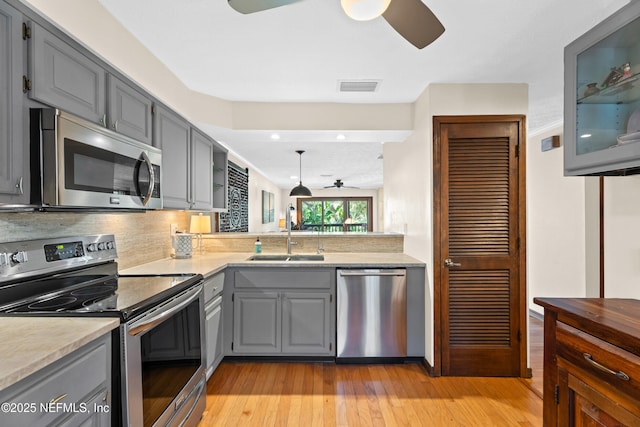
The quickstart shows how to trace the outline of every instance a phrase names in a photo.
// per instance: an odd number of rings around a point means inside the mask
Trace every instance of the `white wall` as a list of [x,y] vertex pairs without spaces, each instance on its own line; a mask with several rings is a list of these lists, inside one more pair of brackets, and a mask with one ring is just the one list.
[[541,140],[552,135],[562,135],[562,125],[558,126],[539,133],[528,135],[527,148],[527,278],[529,290],[529,305],[532,310],[542,314],[543,308],[532,303],[533,297],[584,297],[586,293],[587,245],[587,206],[589,199],[586,189],[589,184],[597,183],[597,178],[571,177],[563,177],[563,146],[545,152],[541,151]]
[[625,177],[605,177],[604,193],[605,219],[604,231],[605,255],[605,297],[618,298],[629,298],[640,299],[640,175]]
[[405,232],[405,252],[427,263],[426,285],[426,344],[425,353],[427,360],[433,363],[434,359],[433,336],[433,246],[433,168],[432,145],[433,141],[432,128],[433,116],[440,115],[517,114],[526,114],[528,107],[528,87],[524,84],[433,84],[426,89],[415,103],[414,132],[405,142],[385,144],[384,149],[384,218],[385,230]]

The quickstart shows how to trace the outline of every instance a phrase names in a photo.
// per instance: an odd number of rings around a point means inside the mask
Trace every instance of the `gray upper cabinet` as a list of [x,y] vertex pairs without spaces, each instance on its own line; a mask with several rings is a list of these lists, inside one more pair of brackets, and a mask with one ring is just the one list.
[[151,99],[111,73],[107,76],[108,90],[107,126],[112,130],[148,144],[152,144],[152,111],[153,103]]
[[22,14],[7,4],[0,2],[0,203],[23,204],[28,202],[28,195],[25,195],[23,189],[27,187],[25,168],[26,150],[29,146],[23,140],[24,136],[23,127],[23,96],[21,87],[23,58],[22,37]]
[[171,110],[158,105],[153,116],[153,145],[162,149],[163,155],[162,175],[163,201],[164,208],[185,209],[190,209],[190,175],[190,124]]
[[106,72],[103,67],[64,41],[35,23],[30,23],[31,32],[29,62],[29,72],[31,88],[30,97],[44,103],[80,116],[88,120],[105,125],[106,93]]
[[29,72],[31,89],[29,93],[31,98],[79,116],[142,142],[152,144],[152,99],[129,83],[108,72],[105,67],[91,57],[89,53],[79,50],[35,23],[30,23],[31,35],[30,41]]
[[191,134],[191,151],[192,155],[191,162],[191,208],[201,210],[211,210],[213,207],[213,193],[212,189],[213,181],[213,174],[214,144],[213,140],[196,129],[192,127]]

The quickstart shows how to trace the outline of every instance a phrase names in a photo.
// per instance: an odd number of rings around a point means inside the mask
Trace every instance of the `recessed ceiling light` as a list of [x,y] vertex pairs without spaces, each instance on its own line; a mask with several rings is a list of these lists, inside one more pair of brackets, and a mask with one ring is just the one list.
[[337,140],[342,140],[346,139],[346,136],[343,134],[338,134],[336,137]]
[[588,134],[584,134],[580,135],[580,138],[588,138],[592,136],[593,135],[586,133]]
[[276,133],[275,133],[271,135],[271,139],[274,140],[278,140],[280,139],[280,135]]
[[294,180],[298,180],[298,176],[295,176],[293,175],[289,177],[291,178],[289,179]]

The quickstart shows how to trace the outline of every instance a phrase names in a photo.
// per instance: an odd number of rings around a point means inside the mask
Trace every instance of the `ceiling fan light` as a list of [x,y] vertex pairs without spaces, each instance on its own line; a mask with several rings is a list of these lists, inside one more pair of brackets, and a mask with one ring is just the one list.
[[365,21],[374,19],[382,15],[390,4],[391,0],[341,0],[341,5],[345,13],[352,19],[360,21]]

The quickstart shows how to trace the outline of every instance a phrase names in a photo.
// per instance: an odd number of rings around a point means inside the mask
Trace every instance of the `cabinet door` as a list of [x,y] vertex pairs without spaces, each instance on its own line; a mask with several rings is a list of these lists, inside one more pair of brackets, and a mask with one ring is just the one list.
[[214,149],[213,182],[213,208],[220,210],[228,209],[228,154],[227,150],[217,145]]
[[207,349],[206,353],[207,367],[207,377],[208,379],[219,363],[222,357],[222,297],[218,296],[209,306],[206,307],[206,321],[205,325],[206,333],[206,343]]
[[192,200],[191,208],[201,210],[211,210],[213,207],[213,193],[212,189],[213,181],[213,140],[192,127],[191,132],[191,158],[192,172],[191,176]]
[[148,144],[152,144],[152,100],[115,76],[110,74],[108,77],[108,112],[107,117],[108,127],[117,132]]
[[156,106],[156,111],[154,115],[154,146],[162,149],[162,180],[163,202],[164,208],[188,209],[190,205],[190,127],[187,121],[169,110],[160,106]]
[[640,402],[634,398],[589,376],[581,378],[564,369],[559,369],[558,376],[560,388],[559,394],[560,398],[558,421],[558,425],[565,425],[575,427],[601,426],[605,427],[640,426]]
[[282,298],[283,302],[282,349],[283,353],[308,353],[329,355],[332,351],[330,328],[330,304],[331,300],[329,292],[320,292],[316,293],[308,292],[284,292]]
[[27,184],[24,180],[24,154],[29,145],[23,139],[23,119],[21,84],[23,57],[21,32],[22,16],[18,11],[1,1],[0,6],[0,203],[28,203],[28,197],[23,191]]
[[59,38],[37,25],[32,23],[31,27],[32,33],[30,44],[30,76],[32,83],[30,97],[44,103],[80,116],[88,120],[105,125],[106,95],[106,72],[102,67]]
[[236,292],[233,298],[234,316],[232,349],[234,353],[261,354],[281,353],[281,302],[278,292]]

